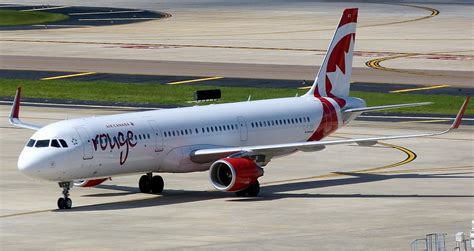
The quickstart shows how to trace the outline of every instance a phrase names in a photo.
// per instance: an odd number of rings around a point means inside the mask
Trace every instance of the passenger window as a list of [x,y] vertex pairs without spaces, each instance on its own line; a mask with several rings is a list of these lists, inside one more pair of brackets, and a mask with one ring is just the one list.
[[150,134],[147,134],[149,140],[151,138]]
[[60,142],[62,147],[65,148],[69,147],[68,146],[66,142],[64,141],[66,140],[60,139],[59,138],[59,142]]
[[51,140],[51,147],[61,148],[60,147],[60,146],[59,142],[55,139]]
[[40,148],[44,147],[48,147],[50,142],[50,140],[38,140],[35,145],[35,147]]
[[232,125],[231,124],[231,129],[234,130],[234,126]]
[[36,141],[32,139],[30,139],[27,144],[26,146],[29,147],[33,147]]
[[198,134],[199,132],[199,131],[196,127],[195,129],[195,133]]

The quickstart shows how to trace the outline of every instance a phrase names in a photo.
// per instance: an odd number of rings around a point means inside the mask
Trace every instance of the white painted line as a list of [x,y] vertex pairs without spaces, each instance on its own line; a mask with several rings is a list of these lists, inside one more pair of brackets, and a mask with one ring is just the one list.
[[0,5],[0,8],[13,8],[20,7],[24,7],[24,5]]
[[48,10],[59,9],[68,8],[71,6],[57,6],[55,7],[39,8],[35,8],[31,9],[21,10],[22,12],[37,11]]
[[31,25],[34,27],[91,27],[93,26],[87,25],[57,25],[47,24],[44,24],[40,25]]
[[[127,109],[136,110],[140,109],[151,110],[155,110],[162,109],[162,108],[141,107],[120,106],[116,106],[96,105],[90,105],[70,104],[51,103],[31,102],[21,102],[22,105],[28,105],[49,106],[65,107],[84,108],[97,108],[118,109]],[[0,101],[0,104],[7,105],[12,105],[13,101]]]
[[104,14],[111,14],[128,13],[137,13],[144,12],[144,10],[133,10],[131,11],[111,11],[107,12],[107,11],[100,12],[96,12],[78,13],[68,13],[69,16],[83,15],[87,15]]
[[[397,119],[414,119],[418,120],[422,119],[431,120],[453,120],[456,118],[437,117],[425,117],[407,116],[384,116],[366,115],[361,115],[360,118],[372,118]],[[474,121],[474,118],[463,118],[463,120],[468,121]]]
[[162,18],[106,18],[100,19],[102,18],[97,18],[95,19],[77,19],[80,21],[117,21],[134,20],[158,20]]

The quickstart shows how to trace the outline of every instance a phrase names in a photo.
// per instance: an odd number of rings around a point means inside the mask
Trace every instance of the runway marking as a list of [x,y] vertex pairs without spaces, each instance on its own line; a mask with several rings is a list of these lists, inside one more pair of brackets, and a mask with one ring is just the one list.
[[82,15],[87,15],[104,14],[111,14],[128,13],[135,13],[146,12],[143,10],[134,10],[130,11],[111,11],[107,12],[107,11],[98,12],[94,12],[78,13],[68,13],[67,15],[71,16]]
[[404,4],[393,4],[396,5],[411,7],[426,10],[431,12],[429,15],[418,18],[408,20],[391,22],[387,23],[377,24],[372,25],[360,26],[361,28],[366,27],[372,27],[383,26],[387,25],[400,24],[418,21],[426,19],[432,18],[440,14],[440,12],[436,9],[428,7],[420,6],[416,5]]
[[450,86],[450,85],[445,84],[443,85],[439,85],[424,87],[415,88],[403,89],[398,90],[390,91],[390,93],[402,93],[415,91],[426,90],[438,89],[442,88],[446,88]]
[[56,7],[40,8],[29,9],[23,10],[19,10],[23,12],[37,11],[50,10],[59,9],[68,8],[72,6],[56,6]]
[[52,80],[68,78],[83,76],[97,74],[96,72],[83,72],[85,73],[80,73],[64,75],[51,77],[41,78],[41,80]]
[[162,18],[92,18],[90,19],[78,19],[78,21],[118,21],[135,20],[158,20]]
[[165,83],[168,85],[174,85],[190,83],[199,82],[214,80],[221,79],[225,78],[223,77],[205,77],[207,78],[203,78],[188,80],[180,81]]
[[34,211],[19,213],[4,215],[0,215],[0,218],[6,218],[18,216],[29,215],[42,213],[47,212],[52,212],[55,210],[49,209],[47,210],[42,210]]
[[[425,54],[417,53],[401,53],[397,55],[372,59],[366,62],[365,65],[373,69],[399,73],[415,75],[430,76],[446,76],[442,74],[435,74],[408,70],[402,69],[390,68],[380,65],[380,63],[384,61],[402,58],[423,55]],[[454,77],[461,78],[458,76],[452,76]],[[439,54],[441,53],[436,53]]]
[[[374,27],[391,25],[400,24],[418,21],[431,18],[437,16],[440,12],[433,8],[415,5],[405,4],[387,4],[390,5],[402,6],[420,9],[429,11],[431,14],[420,17],[412,19],[383,23],[363,25],[358,26],[358,28],[367,28]],[[323,31],[333,31],[335,28],[325,28],[323,29],[313,29],[285,31],[266,32],[244,33],[236,33],[221,35],[223,34],[211,34],[193,35],[193,37],[216,37],[237,36],[241,36],[264,35],[273,35],[284,34],[303,33]],[[186,35],[180,37],[187,37]],[[177,35],[173,37],[178,37]]]
[[[404,152],[408,156],[403,160],[392,164],[386,165],[379,167],[368,168],[352,171],[350,173],[367,173],[375,171],[387,169],[407,164],[415,160],[417,156],[414,152],[408,149],[401,146],[394,145],[381,142],[376,143],[382,145]],[[345,174],[339,173],[330,173],[326,174],[314,176],[299,178],[290,179],[274,181],[266,182],[260,184],[266,185],[278,183],[282,183],[298,181],[317,179],[325,178],[329,178],[341,176],[346,176]]]
[[473,170],[474,172],[474,166],[457,166],[453,167],[449,167],[433,168],[422,168],[418,169],[398,170],[393,170],[377,172],[375,173],[381,174],[400,173],[404,173],[423,172],[437,172],[454,171],[452,170],[458,171]]

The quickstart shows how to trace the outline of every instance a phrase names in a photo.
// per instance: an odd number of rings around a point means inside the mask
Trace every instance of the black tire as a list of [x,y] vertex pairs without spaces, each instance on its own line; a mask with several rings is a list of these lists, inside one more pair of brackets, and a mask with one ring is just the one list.
[[160,176],[153,176],[150,183],[151,192],[155,194],[157,194],[162,193],[164,186],[164,182],[162,177]]
[[241,197],[245,197],[247,196],[247,192],[246,189],[243,190],[235,192],[236,196]]
[[251,185],[246,189],[247,191],[247,196],[252,197],[257,197],[260,191],[260,185],[257,179],[256,183],[255,183]]
[[139,181],[139,188],[140,192],[145,193],[150,193],[151,188],[150,187],[150,179],[148,175],[142,175]]
[[58,209],[65,209],[65,199],[63,198],[59,198],[57,202]]
[[258,196],[260,189],[260,185],[258,181],[258,179],[256,182],[243,190],[236,192],[236,195],[239,197],[254,197]]
[[64,209],[71,209],[72,207],[72,200],[70,198],[66,198],[64,201]]

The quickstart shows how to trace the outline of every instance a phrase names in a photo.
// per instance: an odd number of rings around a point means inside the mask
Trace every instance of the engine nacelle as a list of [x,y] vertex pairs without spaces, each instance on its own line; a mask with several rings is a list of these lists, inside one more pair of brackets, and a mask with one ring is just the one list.
[[74,181],[74,186],[83,187],[93,187],[98,185],[102,183],[108,179],[93,179],[91,180],[80,180]]
[[210,175],[211,184],[217,189],[221,191],[231,192],[235,192],[240,191],[248,187],[257,181],[257,179],[263,175],[263,169],[257,165],[254,161],[246,158],[225,158],[217,161],[212,164],[209,171]]

